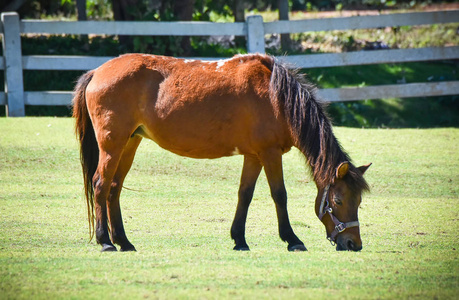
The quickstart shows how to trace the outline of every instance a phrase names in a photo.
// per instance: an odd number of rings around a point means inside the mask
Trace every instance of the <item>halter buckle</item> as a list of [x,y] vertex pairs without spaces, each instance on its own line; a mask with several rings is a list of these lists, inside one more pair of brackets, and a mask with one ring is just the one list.
[[343,232],[346,228],[346,225],[344,223],[340,223],[336,225],[335,228],[338,232],[339,233]]

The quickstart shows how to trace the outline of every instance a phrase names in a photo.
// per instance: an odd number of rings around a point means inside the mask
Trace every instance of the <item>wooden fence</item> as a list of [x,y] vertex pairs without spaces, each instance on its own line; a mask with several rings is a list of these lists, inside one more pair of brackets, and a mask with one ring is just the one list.
[[[22,56],[20,34],[85,34],[113,35],[208,36],[220,36],[224,35],[245,36],[247,41],[247,49],[249,53],[265,53],[265,34],[295,33],[317,31],[346,30],[459,22],[459,10],[449,11],[406,13],[371,16],[365,16],[289,21],[264,22],[261,16],[249,16],[245,22],[235,23],[191,22],[130,22],[96,21],[71,22],[63,21],[20,20],[16,13],[3,13],[1,17],[0,30],[2,34],[3,57],[0,57],[0,68],[5,74],[5,92],[0,93],[0,105],[6,105],[8,116],[25,116],[25,105],[71,105],[72,92],[50,91],[42,92],[24,91],[23,78],[23,70],[87,70],[95,68],[113,57],[37,55]],[[298,68],[312,68],[387,63],[392,63],[459,59],[459,45],[449,47],[435,47],[412,49],[398,49],[286,56],[281,59]],[[451,95],[459,94],[459,81],[447,81],[445,82],[429,82],[345,88],[325,89],[319,90],[320,96],[329,101],[343,101],[369,99],[417,97]],[[215,60],[219,58],[198,58],[208,60]]]

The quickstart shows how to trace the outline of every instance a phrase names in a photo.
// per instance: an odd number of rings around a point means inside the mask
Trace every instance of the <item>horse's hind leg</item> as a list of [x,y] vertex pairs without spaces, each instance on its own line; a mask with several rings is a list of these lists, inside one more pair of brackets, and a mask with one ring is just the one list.
[[267,178],[270,188],[272,197],[275,203],[278,220],[280,238],[288,243],[288,251],[305,251],[307,250],[303,243],[295,234],[290,224],[287,208],[287,194],[284,183],[282,165],[282,152],[276,149],[272,149],[266,151],[259,156],[264,167]]
[[[96,240],[102,247],[102,251],[116,251],[116,247],[112,243],[109,236],[108,223],[108,217],[109,211],[115,210],[108,205],[111,188],[125,147],[128,143],[131,133],[125,132],[125,128],[121,130],[111,123],[100,125],[96,124],[94,125],[99,147],[99,160],[97,169],[93,178],[94,196],[94,202],[96,218]],[[107,127],[108,124],[112,126]]]
[[118,165],[122,150],[106,152],[102,147],[99,154],[99,163],[95,174],[93,178],[94,196],[94,204],[96,219],[96,240],[102,247],[102,251],[116,251],[116,247],[112,243],[109,236],[108,223],[107,201],[110,191],[111,184]]
[[262,168],[262,167],[259,161],[256,157],[246,155],[244,158],[244,163],[238,195],[238,202],[235,217],[231,229],[231,236],[235,243],[234,251],[235,250],[249,251],[249,247],[246,242],[245,237],[245,227],[249,205],[250,205],[255,187],[256,182]]
[[129,141],[125,147],[112,182],[109,197],[107,202],[109,222],[110,220],[112,242],[121,246],[121,251],[135,251],[135,247],[130,243],[126,236],[123,224],[119,199],[124,180],[132,165],[137,148],[142,139],[140,136],[133,136]]

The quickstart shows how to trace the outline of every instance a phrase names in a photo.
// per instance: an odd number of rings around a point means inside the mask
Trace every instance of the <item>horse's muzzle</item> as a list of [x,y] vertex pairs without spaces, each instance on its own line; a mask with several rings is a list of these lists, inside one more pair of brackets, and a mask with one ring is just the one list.
[[347,239],[338,240],[336,244],[336,250],[339,251],[358,251],[362,250],[362,245],[360,244],[355,243],[351,238],[347,238]]

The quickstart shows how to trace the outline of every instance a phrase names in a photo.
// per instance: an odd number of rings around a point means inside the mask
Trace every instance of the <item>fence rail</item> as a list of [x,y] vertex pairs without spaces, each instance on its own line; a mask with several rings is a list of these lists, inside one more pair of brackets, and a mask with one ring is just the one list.
[[[3,57],[0,57],[0,69],[5,71],[5,92],[0,94],[0,105],[7,105],[7,116],[25,116],[25,105],[70,105],[72,93],[53,91],[42,92],[24,91],[22,70],[87,70],[96,68],[113,57],[73,56],[42,55],[22,56],[20,34],[73,34],[185,36],[205,36],[226,35],[245,36],[247,40],[247,49],[249,53],[265,53],[265,34],[294,33],[312,31],[346,30],[459,22],[459,10],[447,11],[397,14],[289,21],[263,22],[262,16],[249,16],[245,22],[237,23],[191,22],[130,22],[96,21],[70,22],[33,20],[21,21],[16,13],[5,13],[1,15],[0,31],[2,35]],[[459,59],[459,46],[450,47],[434,47],[415,49],[399,49],[284,56],[279,58],[295,67],[304,68],[311,68],[420,61],[429,61]],[[330,101],[342,101],[396,97],[398,98],[428,96],[454,95],[459,94],[459,81],[418,83],[349,88],[324,89],[319,91],[319,96]],[[215,60],[220,58],[207,57],[194,59]]]

